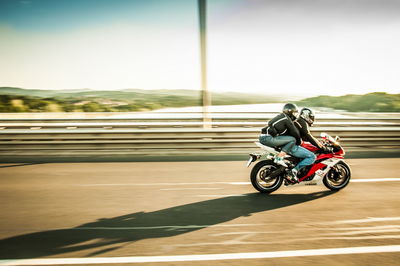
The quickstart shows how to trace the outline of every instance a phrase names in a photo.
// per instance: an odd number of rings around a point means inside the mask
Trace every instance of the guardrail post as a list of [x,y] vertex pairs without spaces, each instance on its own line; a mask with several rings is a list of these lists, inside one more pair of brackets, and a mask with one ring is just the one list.
[[203,108],[203,128],[211,128],[211,118],[209,114],[209,110],[208,109],[211,104],[211,97],[208,91],[207,86],[207,50],[206,27],[206,0],[198,0],[199,16],[200,41],[200,50],[201,72],[201,87],[202,91],[201,96]]

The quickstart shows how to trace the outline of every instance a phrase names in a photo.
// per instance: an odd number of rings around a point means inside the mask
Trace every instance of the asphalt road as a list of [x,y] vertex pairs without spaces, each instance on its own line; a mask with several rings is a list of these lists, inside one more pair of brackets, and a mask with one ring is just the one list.
[[[255,191],[249,183],[249,169],[245,168],[245,161],[191,162],[62,163],[28,164],[0,164],[0,264],[18,265],[27,262],[19,259],[34,259],[30,264],[94,264],[93,258],[103,258],[99,265],[117,264],[116,257],[123,257],[132,262],[143,256],[147,259],[146,265],[310,265],[400,265],[400,159],[352,159],[347,161],[352,168],[352,182],[342,191],[332,193],[323,186],[306,186],[284,187],[270,195],[264,195]],[[75,261],[59,260],[59,258],[82,258]],[[58,258],[45,262],[44,258]],[[210,254],[220,254],[213,258]]]

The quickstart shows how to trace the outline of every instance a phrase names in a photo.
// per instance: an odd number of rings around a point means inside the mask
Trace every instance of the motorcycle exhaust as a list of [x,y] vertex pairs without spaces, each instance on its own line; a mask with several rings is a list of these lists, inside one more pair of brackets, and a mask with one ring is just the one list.
[[269,176],[270,179],[272,179],[278,176],[283,173],[286,169],[284,166],[280,166],[277,170],[273,171]]

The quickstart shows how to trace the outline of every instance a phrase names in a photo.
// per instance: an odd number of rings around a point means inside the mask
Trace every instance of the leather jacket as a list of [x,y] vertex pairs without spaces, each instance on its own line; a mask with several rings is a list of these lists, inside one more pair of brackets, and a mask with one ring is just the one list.
[[308,124],[303,118],[299,117],[294,123],[300,134],[302,140],[310,142],[313,145],[319,148],[319,149],[323,149],[324,147],[319,141],[319,140],[314,137],[311,133],[309,129],[309,125]]
[[261,133],[270,135],[274,137],[282,135],[288,135],[293,136],[296,140],[296,145],[300,145],[301,143],[301,139],[300,134],[298,130],[291,119],[285,114],[281,113],[275,117],[269,121],[268,120],[268,125],[263,128],[262,127]]

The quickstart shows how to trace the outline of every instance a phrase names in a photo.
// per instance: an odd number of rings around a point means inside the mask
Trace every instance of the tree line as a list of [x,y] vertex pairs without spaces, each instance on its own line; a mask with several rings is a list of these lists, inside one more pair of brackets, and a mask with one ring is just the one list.
[[[197,106],[201,105],[200,98],[195,96],[171,95],[164,94],[160,95],[153,94],[133,96],[129,98],[121,99],[121,97],[109,98],[104,98],[96,96],[88,97],[44,97],[8,94],[4,95],[0,95],[0,112],[102,112],[126,112],[147,111],[169,107],[176,107]],[[363,95],[327,96],[320,96],[308,98],[296,102],[298,105],[314,107],[325,107],[353,112],[400,112],[400,94],[389,94],[382,92],[376,92]],[[223,95],[216,95],[213,98],[213,105],[224,105],[245,104],[266,103],[277,102],[275,101],[268,101],[264,98],[256,97],[252,96],[247,98],[240,95],[231,95],[231,97]]]

